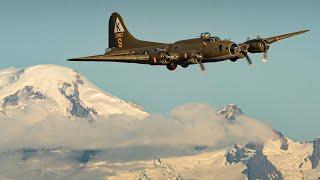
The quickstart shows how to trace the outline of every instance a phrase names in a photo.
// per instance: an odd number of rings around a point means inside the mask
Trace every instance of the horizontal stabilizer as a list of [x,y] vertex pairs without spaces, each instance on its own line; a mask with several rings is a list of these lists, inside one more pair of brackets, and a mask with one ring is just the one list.
[[136,63],[143,63],[143,64],[147,62],[149,58],[149,55],[116,55],[118,56],[112,55],[107,55],[103,54],[105,55],[97,55],[93,56],[83,57],[68,59],[68,61],[104,61],[119,62]]

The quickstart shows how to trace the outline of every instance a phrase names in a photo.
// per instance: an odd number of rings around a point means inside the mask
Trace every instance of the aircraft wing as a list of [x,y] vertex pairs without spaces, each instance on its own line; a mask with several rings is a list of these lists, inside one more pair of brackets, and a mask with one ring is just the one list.
[[93,61],[100,62],[98,61],[105,62],[118,62],[131,63],[148,64],[149,62],[149,55],[112,55],[104,54],[102,55],[97,55],[85,57],[81,57],[77,58],[68,59],[68,61]]
[[275,42],[278,41],[294,36],[304,33],[310,31],[308,30],[302,30],[304,31],[299,31],[291,33],[281,35],[267,38],[265,38],[266,42],[267,40],[269,44],[270,42],[270,44]]

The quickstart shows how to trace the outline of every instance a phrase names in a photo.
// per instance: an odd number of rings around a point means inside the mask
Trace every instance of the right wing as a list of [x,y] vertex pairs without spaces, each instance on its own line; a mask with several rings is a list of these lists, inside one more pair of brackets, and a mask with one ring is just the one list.
[[267,40],[269,44],[270,42],[270,44],[275,42],[278,41],[294,36],[304,33],[310,31],[308,30],[302,30],[304,31],[299,31],[291,33],[281,35],[267,38],[265,38],[266,42]]
[[93,61],[100,62],[98,61],[105,62],[117,62],[130,63],[147,64],[151,63],[149,61],[149,55],[114,55],[105,54],[101,55],[97,55],[85,57],[81,57],[77,58],[68,59],[68,61]]

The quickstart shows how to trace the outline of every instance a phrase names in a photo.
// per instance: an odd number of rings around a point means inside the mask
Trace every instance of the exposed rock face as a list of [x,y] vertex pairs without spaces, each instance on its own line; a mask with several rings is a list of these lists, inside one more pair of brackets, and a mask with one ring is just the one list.
[[22,160],[25,160],[32,156],[37,154],[38,150],[34,149],[23,149],[22,152]]
[[152,179],[150,175],[144,170],[142,170],[139,172],[138,179],[139,180],[151,180]]
[[46,97],[41,92],[35,91],[33,90],[33,86],[26,86],[21,90],[19,90],[15,92],[15,93],[5,97],[3,100],[3,102],[2,107],[5,108],[9,106],[15,106],[19,104],[19,100],[23,99],[25,100],[32,99],[36,100],[37,99],[45,99]]
[[244,148],[238,145],[235,145],[234,148],[227,152],[226,157],[226,161],[230,164],[242,163],[246,165],[247,169],[242,172],[246,174],[249,180],[254,180],[259,179],[266,180],[273,179],[278,180],[283,179],[283,177],[280,171],[276,169],[276,168],[267,158],[263,153],[262,148],[263,150],[263,145],[259,144],[251,143],[247,143]]
[[311,164],[312,164],[312,168],[314,169],[319,165],[320,159],[320,138],[316,138],[313,142],[313,152],[310,158]]
[[75,151],[76,156],[75,159],[79,161],[81,163],[87,163],[100,151],[98,150],[84,150],[82,151]]
[[247,149],[249,148],[242,147],[238,145],[234,145],[234,148],[227,152],[226,155],[226,160],[229,164],[233,164],[241,162],[245,163],[247,160],[255,154],[255,150]]
[[273,131],[279,138],[281,142],[281,146],[280,149],[284,150],[288,150],[288,141],[286,137],[284,137],[284,135],[279,131],[274,129]]
[[[96,114],[96,112],[91,108],[85,107],[81,101],[79,97],[78,83],[71,84],[67,83],[64,83],[62,87],[60,89],[61,94],[62,94],[71,102],[72,106],[70,111],[71,115],[82,118],[88,118],[90,115],[90,111],[92,114]],[[70,94],[66,94],[67,88],[73,88],[73,92]]]
[[[184,179],[176,169],[173,165],[166,162],[165,162],[159,158],[155,157],[153,158],[153,162],[154,168],[155,168],[161,172],[166,178],[164,179],[173,179],[180,180]],[[142,174],[147,176],[143,176],[143,177],[147,177],[151,179],[151,177],[147,175],[147,173],[144,171],[143,171],[144,173]],[[141,176],[141,171],[140,174]],[[187,178],[190,179],[192,178]]]
[[39,99],[45,99],[46,97],[46,96],[42,94],[42,93],[38,91],[34,91],[34,87],[32,86],[25,86],[22,91],[22,94],[26,97],[24,98]]
[[197,151],[201,151],[207,148],[207,146],[203,145],[198,145],[193,148]]
[[246,148],[254,150],[260,149],[261,151],[263,148],[263,144],[255,143],[248,143],[245,145],[245,149]]
[[5,108],[9,106],[14,106],[18,105],[19,100],[19,96],[18,95],[20,91],[17,91],[17,92],[11,95],[5,97],[3,101],[2,107]]
[[276,168],[267,158],[263,153],[261,149],[257,149],[255,155],[247,161],[246,166],[247,164],[247,168],[244,173],[246,173],[249,180],[254,180],[258,179],[265,180],[273,179],[274,180],[281,180],[284,178],[283,177],[280,171],[276,169]]
[[226,106],[222,110],[218,111],[218,115],[222,116],[224,118],[230,122],[231,122],[235,121],[237,117],[243,115],[243,114],[242,110],[236,105],[234,104],[230,104]]

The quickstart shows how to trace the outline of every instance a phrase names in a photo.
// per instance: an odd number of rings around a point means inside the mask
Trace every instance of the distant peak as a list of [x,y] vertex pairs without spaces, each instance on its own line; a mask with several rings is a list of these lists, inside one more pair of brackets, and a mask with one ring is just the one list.
[[243,113],[241,109],[235,104],[229,104],[227,105],[222,109],[218,111],[218,115],[222,116],[225,119],[232,122],[233,121],[239,116],[243,115]]

